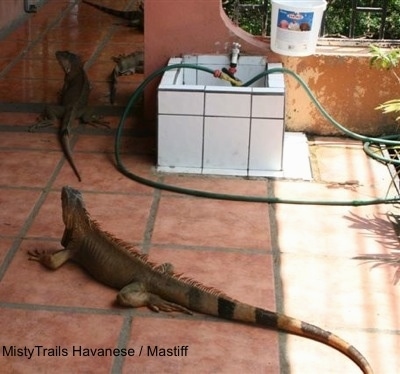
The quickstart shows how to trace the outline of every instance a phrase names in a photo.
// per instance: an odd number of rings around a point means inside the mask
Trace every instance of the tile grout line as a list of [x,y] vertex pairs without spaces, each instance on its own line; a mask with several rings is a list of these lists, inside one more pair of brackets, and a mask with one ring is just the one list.
[[234,253],[246,255],[270,255],[274,252],[272,250],[260,248],[252,248],[230,247],[213,246],[195,245],[184,244],[168,243],[152,243],[152,247],[163,249],[164,248],[175,250],[183,250],[203,252],[229,253]]
[[[276,313],[283,313],[284,309],[283,300],[283,290],[281,273],[280,271],[281,257],[278,238],[279,236],[279,230],[276,218],[276,205],[272,204],[268,204],[268,212],[270,235],[270,239],[272,252],[273,266],[274,293]],[[278,332],[279,367],[282,372],[289,372],[290,370],[285,349],[287,341],[287,334],[282,334]],[[268,179],[267,184],[267,194],[272,197],[275,196],[274,189],[274,185],[272,181]]]
[[[135,318],[131,315],[128,315],[124,318],[117,344],[119,349],[128,348],[128,344],[130,339],[130,333],[132,328],[133,318]],[[122,373],[125,360],[125,357],[121,355],[119,357],[118,355],[113,357],[112,366],[111,372],[114,374],[118,373]]]
[[44,35],[50,31],[57,23],[67,15],[76,4],[79,0],[76,0],[71,4],[59,14],[59,16],[54,19],[33,41],[27,41],[27,46],[7,65],[0,71],[0,79],[4,78],[11,69],[35,46],[43,39]]
[[[153,189],[153,200],[150,209],[143,238],[142,247],[142,254],[148,254],[150,249],[153,232],[155,227],[155,223],[161,198],[161,191],[158,189]],[[160,182],[160,177],[159,180]]]
[[54,172],[45,186],[41,191],[38,198],[34,204],[32,209],[21,228],[15,237],[11,246],[8,250],[0,266],[0,281],[2,280],[20,246],[22,242],[25,238],[27,233],[32,225],[34,220],[37,216],[47,197],[51,190],[50,187],[53,183],[56,176]]
[[132,311],[123,309],[111,308],[107,308],[106,306],[102,308],[89,307],[69,306],[59,305],[45,304],[9,302],[4,302],[0,301],[0,308],[4,308],[17,310],[38,311],[65,313],[83,314],[104,315],[122,316],[129,315]]

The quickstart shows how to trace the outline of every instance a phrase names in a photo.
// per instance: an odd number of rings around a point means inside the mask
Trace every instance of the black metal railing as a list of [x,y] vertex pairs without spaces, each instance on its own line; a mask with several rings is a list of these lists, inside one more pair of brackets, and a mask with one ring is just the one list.
[[361,2],[358,0],[352,0],[352,12],[350,30],[349,38],[356,38],[355,30],[356,26],[355,28],[357,17],[361,14],[378,14],[380,18],[379,27],[378,39],[384,39],[384,34],[386,21],[387,9],[388,1],[386,0],[380,1],[380,6],[373,6],[374,4],[370,6],[361,5]]
[[395,12],[393,19],[388,20],[388,10],[390,4],[394,8],[396,4],[400,9],[400,1],[379,0],[328,0],[327,8],[324,15],[320,33],[321,37],[332,37],[355,39],[396,39],[398,35],[395,31],[391,33],[389,25],[396,17]]
[[[400,0],[327,0],[327,8],[323,17],[320,33],[320,37],[347,39],[388,40],[400,39]],[[269,35],[270,31],[271,4],[270,0],[222,0],[224,9],[230,18],[241,27],[254,35],[260,35],[265,36]]]

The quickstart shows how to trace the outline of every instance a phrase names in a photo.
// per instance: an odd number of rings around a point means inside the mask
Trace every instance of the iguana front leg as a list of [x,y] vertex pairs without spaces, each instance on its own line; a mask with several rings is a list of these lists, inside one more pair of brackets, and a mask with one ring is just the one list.
[[104,127],[108,129],[110,129],[109,122],[102,119],[102,117],[93,113],[93,110],[90,108],[85,108],[80,117],[80,120],[85,124],[90,125],[96,127]]
[[184,307],[174,303],[167,301],[156,295],[148,292],[143,284],[139,282],[135,282],[123,287],[117,295],[117,300],[120,305],[134,308],[146,306],[153,311],[156,312],[164,311],[165,312],[181,312],[187,314],[192,314],[192,312]]
[[39,262],[46,267],[51,270],[55,270],[62,266],[66,262],[72,258],[72,251],[67,249],[62,249],[57,251],[49,251],[41,250],[43,251],[36,250],[32,251],[28,251],[29,260]]
[[65,108],[61,106],[46,106],[44,111],[42,115],[38,118],[38,122],[30,126],[28,130],[29,132],[33,132],[41,128],[49,127],[55,125],[58,119],[62,118],[64,114],[65,110]]

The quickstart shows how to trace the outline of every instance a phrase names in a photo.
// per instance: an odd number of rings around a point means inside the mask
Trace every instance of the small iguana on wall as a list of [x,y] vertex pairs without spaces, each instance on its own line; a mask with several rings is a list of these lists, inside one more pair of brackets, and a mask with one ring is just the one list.
[[110,76],[110,103],[114,104],[116,95],[117,77],[122,76],[131,75],[136,73],[143,74],[144,70],[144,53],[141,51],[137,51],[127,55],[121,54],[117,56],[113,56],[112,59],[116,64]]
[[61,125],[59,134],[62,147],[66,158],[70,164],[79,181],[81,181],[81,177],[73,159],[69,140],[72,124],[75,119],[79,119],[84,123],[108,127],[107,122],[103,121],[97,116],[93,115],[92,110],[87,107],[90,88],[90,84],[82,62],[79,56],[68,51],[57,51],[55,55],[64,72],[64,84],[60,93],[60,105],[56,106],[46,106],[45,110],[40,119],[36,124],[32,125],[28,130],[32,132],[40,128],[48,127],[54,125],[57,119],[61,119]]
[[118,10],[106,7],[86,0],[82,0],[82,3],[89,5],[101,11],[106,13],[129,21],[129,26],[141,28],[139,29],[144,30],[144,0],[140,1],[137,10],[125,11]]
[[189,314],[193,311],[221,318],[294,334],[320,342],[338,350],[357,364],[364,374],[374,374],[371,366],[358,350],[337,336],[318,327],[284,315],[243,303],[228,296],[214,288],[206,286],[190,278],[174,273],[172,265],[167,263],[158,266],[148,261],[147,257],[139,253],[129,244],[102,230],[97,222],[93,220],[86,209],[81,193],[77,190],[64,185],[61,192],[62,214],[65,228],[61,243],[65,248],[54,252],[36,250],[28,252],[30,260],[38,261],[49,269],[57,269],[69,260],[76,262],[98,281],[119,290],[117,300],[120,305],[128,307],[147,307],[156,312],[180,312]]

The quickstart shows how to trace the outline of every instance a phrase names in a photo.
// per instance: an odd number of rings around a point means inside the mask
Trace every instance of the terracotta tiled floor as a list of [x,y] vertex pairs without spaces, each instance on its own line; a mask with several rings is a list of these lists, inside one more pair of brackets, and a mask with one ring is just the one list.
[[[141,75],[121,78],[118,87],[116,109],[109,109],[107,80],[113,66],[110,56],[143,48],[143,34],[118,24],[115,19],[75,1],[52,0],[0,41],[0,165],[0,371],[10,373],[284,373],[360,373],[359,369],[348,359],[329,347],[297,337],[219,320],[202,315],[156,314],[146,309],[124,309],[114,305],[116,291],[98,284],[72,263],[55,272],[47,271],[38,264],[27,260],[27,251],[36,248],[57,250],[63,230],[60,201],[60,188],[67,184],[82,190],[88,209],[107,231],[134,244],[155,262],[173,262],[177,270],[246,302],[288,314],[334,332],[353,344],[366,356],[377,374],[395,374],[400,372],[400,285],[393,285],[394,268],[363,263],[350,258],[362,254],[387,253],[398,248],[398,240],[386,213],[397,209],[389,205],[359,207],[299,205],[275,205],[202,199],[156,190],[131,181],[116,170],[113,157],[114,133],[82,126],[73,135],[74,157],[84,180],[80,184],[63,157],[57,138],[57,128],[33,133],[26,132],[46,103],[55,103],[64,76],[54,57],[55,50],[68,49],[88,60],[88,74],[92,83],[91,104],[104,113],[117,113],[141,80]],[[186,187],[235,194],[326,200],[367,199],[384,196],[389,185],[389,174],[385,167],[367,158],[358,142],[339,138],[316,138],[310,140],[314,181],[225,178],[200,176],[158,175],[154,170],[154,140],[140,121],[128,124],[131,130],[123,138],[123,158],[127,167],[143,176]],[[151,357],[139,351],[148,347],[189,346],[187,357]],[[112,348],[134,348],[135,357],[92,357],[79,349]],[[32,358],[12,356],[9,348],[40,347],[54,351],[37,348]],[[117,115],[105,115],[115,130],[119,119]],[[127,5],[127,0],[101,2],[108,5]]]

